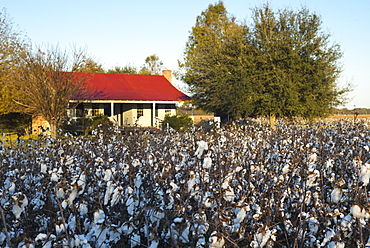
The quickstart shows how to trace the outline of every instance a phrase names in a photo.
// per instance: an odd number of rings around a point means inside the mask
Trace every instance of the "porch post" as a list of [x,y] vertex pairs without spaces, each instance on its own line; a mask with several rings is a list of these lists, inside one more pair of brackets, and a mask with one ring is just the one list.
[[111,112],[110,119],[113,121],[115,121],[113,117],[114,115],[114,103],[112,100],[111,104],[110,109],[111,107],[111,111],[109,112]]
[[153,102],[152,109],[152,125],[154,128],[155,124],[155,112],[156,106],[155,102]]

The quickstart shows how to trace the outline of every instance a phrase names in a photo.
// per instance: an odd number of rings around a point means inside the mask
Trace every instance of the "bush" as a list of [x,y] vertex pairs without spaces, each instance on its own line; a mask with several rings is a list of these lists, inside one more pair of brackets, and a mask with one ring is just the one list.
[[85,135],[90,134],[92,130],[97,129],[101,129],[105,131],[106,131],[113,127],[113,123],[109,120],[108,116],[102,115],[100,115],[92,118],[88,117],[85,117],[79,118],[75,120],[67,120],[63,123],[62,127],[62,131],[71,133],[75,135],[79,135],[83,134]]
[[100,116],[93,117],[91,123],[91,124],[88,130],[90,132],[94,130],[95,129],[100,129],[104,131],[108,131],[113,127],[113,123],[109,118],[108,116],[104,115],[98,115]]
[[18,136],[22,136],[26,134],[26,129],[31,126],[32,118],[30,115],[23,114],[17,113],[8,113],[10,114],[1,115],[0,118],[0,128],[4,130],[2,131],[9,132],[16,132]]
[[167,128],[167,124],[172,128],[176,130],[186,130],[193,122],[191,118],[187,115],[176,116],[172,116],[166,115],[163,122],[163,128]]

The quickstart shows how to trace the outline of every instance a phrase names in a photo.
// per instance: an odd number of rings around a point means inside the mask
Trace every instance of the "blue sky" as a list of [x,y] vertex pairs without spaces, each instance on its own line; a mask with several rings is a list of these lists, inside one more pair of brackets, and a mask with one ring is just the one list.
[[[143,64],[147,56],[155,54],[162,60],[166,69],[176,70],[178,61],[182,56],[191,29],[195,23],[196,17],[212,3],[217,1],[205,0],[159,0],[155,1],[145,0],[128,1],[124,0],[58,0],[0,0],[0,7],[5,9],[18,29],[23,30],[35,45],[58,45],[62,48],[78,47],[85,48],[90,56],[106,69],[129,64],[139,67]],[[350,101],[345,107],[352,109],[356,107],[370,107],[370,45],[370,1],[366,0],[269,0],[270,5],[276,10],[287,7],[296,10],[304,6],[321,16],[323,30],[331,35],[331,41],[340,44],[344,55],[342,61],[343,71],[340,84],[351,83],[356,87],[349,95]],[[251,9],[263,5],[266,0],[223,0],[229,13],[235,16],[237,20],[250,22]],[[181,82],[176,82],[176,86],[181,86]]]

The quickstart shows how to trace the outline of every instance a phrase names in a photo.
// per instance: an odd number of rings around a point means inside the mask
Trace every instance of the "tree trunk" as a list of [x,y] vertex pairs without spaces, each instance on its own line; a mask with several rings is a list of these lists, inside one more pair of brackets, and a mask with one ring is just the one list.
[[51,136],[55,141],[57,138],[57,121],[53,120],[49,121]]
[[270,114],[269,117],[270,127],[273,128],[276,124],[276,116],[274,114]]

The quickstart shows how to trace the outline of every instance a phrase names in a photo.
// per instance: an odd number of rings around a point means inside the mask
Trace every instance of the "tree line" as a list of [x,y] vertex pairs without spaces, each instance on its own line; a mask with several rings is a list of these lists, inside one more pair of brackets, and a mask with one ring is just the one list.
[[120,66],[116,66],[113,68],[105,70],[102,65],[98,63],[91,58],[84,58],[81,65],[78,67],[77,71],[81,72],[96,73],[120,74],[129,74],[152,75],[161,75],[163,67],[163,63],[157,55],[155,54],[149,56],[145,59],[145,63],[141,67],[137,67],[131,64],[126,65],[121,67]]
[[339,108],[341,109],[336,109],[334,110],[334,114],[341,115],[370,115],[370,109],[368,108],[353,108],[355,109]]
[[197,17],[195,25],[192,29],[180,65],[182,72],[182,78],[189,86],[194,103],[204,109],[217,113],[227,119],[232,120],[249,116],[269,116],[272,122],[278,117],[289,117],[298,116],[310,119],[327,116],[333,112],[334,108],[346,102],[346,93],[351,90],[350,86],[339,87],[338,80],[341,70],[340,60],[343,55],[338,44],[330,44],[330,35],[322,31],[322,24],[320,16],[304,8],[294,11],[287,8],[275,12],[268,4],[253,9],[250,24],[237,22],[235,18],[227,12],[225,4],[221,1],[216,4],[212,4]]

